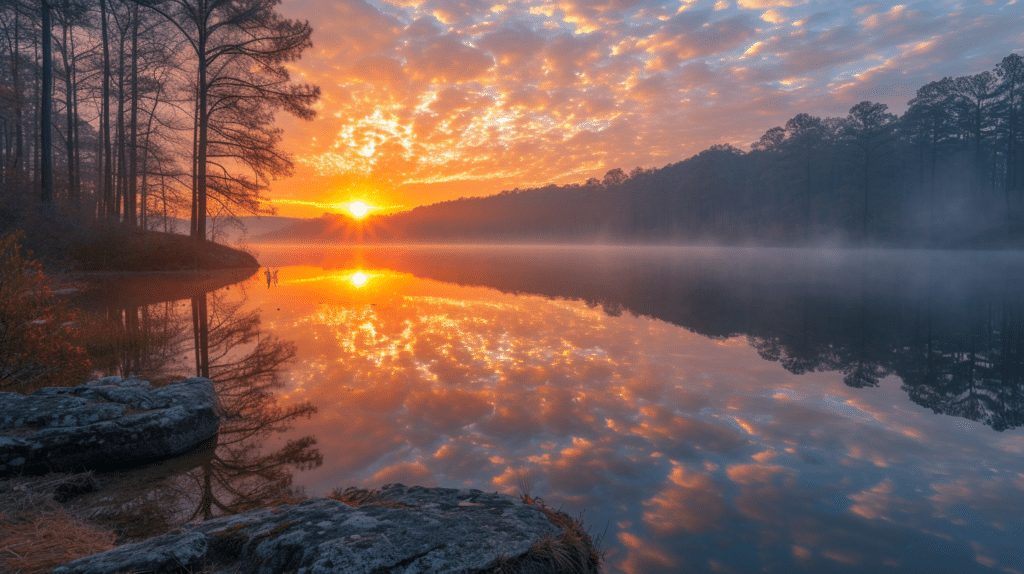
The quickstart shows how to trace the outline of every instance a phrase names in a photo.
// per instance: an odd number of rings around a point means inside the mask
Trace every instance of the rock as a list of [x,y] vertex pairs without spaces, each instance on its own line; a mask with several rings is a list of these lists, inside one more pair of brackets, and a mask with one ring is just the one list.
[[203,378],[190,378],[155,389],[146,381],[109,377],[76,387],[40,389],[28,395],[5,392],[0,394],[0,476],[29,473],[62,472],[130,466],[181,454],[215,435],[219,426],[219,418],[215,411],[216,396],[211,380]]
[[[112,574],[117,572],[144,571],[156,574],[198,570],[250,574],[273,574],[285,572],[297,574],[472,573],[495,572],[558,572],[558,568],[540,567],[544,558],[530,559],[531,553],[550,546],[562,532],[541,508],[506,495],[484,493],[478,490],[413,487],[386,485],[380,493],[356,507],[328,498],[313,498],[296,505],[285,505],[214,519],[192,527],[69,562],[55,569],[52,574]],[[590,567],[575,564],[561,570],[584,574],[597,571],[596,557]]]

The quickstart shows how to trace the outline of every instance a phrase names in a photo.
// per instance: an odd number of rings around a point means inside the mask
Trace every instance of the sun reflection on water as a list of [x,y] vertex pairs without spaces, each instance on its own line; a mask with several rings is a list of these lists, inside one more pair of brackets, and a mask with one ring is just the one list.
[[[295,434],[315,434],[326,459],[322,468],[295,477],[313,495],[346,485],[378,487],[386,482],[478,488],[514,493],[524,468],[537,479],[533,489],[555,503],[571,505],[596,520],[617,525],[608,535],[610,572],[711,571],[713,563],[734,567],[755,556],[782,571],[865,571],[891,564],[914,567],[918,558],[894,541],[932,538],[921,529],[965,538],[950,507],[994,501],[986,534],[1018,524],[995,510],[1024,504],[1024,485],[1014,476],[967,469],[952,478],[948,461],[958,452],[982,448],[976,437],[933,418],[893,411],[887,395],[846,387],[840,373],[811,373],[798,377],[760,358],[742,337],[709,339],[668,323],[625,313],[613,317],[580,301],[547,298],[437,282],[383,269],[350,265],[340,271],[293,266],[285,289],[258,292],[263,308],[280,308],[291,318],[282,321],[279,336],[296,341],[300,356],[288,376],[320,410],[316,418],[296,426]],[[985,454],[995,467],[1012,468],[999,456],[1014,454],[992,447]],[[987,492],[986,499],[973,500],[972,492]],[[742,540],[729,536],[742,529]]]

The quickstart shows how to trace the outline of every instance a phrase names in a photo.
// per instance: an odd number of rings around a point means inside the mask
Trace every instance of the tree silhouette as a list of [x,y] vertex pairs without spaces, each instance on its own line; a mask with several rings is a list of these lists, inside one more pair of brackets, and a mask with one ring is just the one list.
[[861,240],[867,240],[871,216],[871,204],[874,197],[873,184],[891,142],[897,116],[886,113],[887,105],[865,101],[853,106],[846,118],[841,131],[854,151],[851,158],[859,174],[863,200],[861,218]]
[[[295,345],[262,332],[258,311],[244,311],[244,300],[228,300],[225,292],[201,294],[188,300],[104,310],[105,316],[114,318],[112,331],[117,332],[120,323],[131,336],[115,346],[128,352],[119,353],[114,362],[124,372],[143,376],[155,381],[176,380],[195,368],[194,374],[209,376],[215,385],[222,423],[217,438],[206,450],[184,458],[177,471],[164,476],[133,479],[133,472],[97,477],[103,487],[95,497],[108,496],[109,500],[91,503],[100,507],[96,517],[114,525],[125,538],[154,536],[196,519],[203,520],[296,499],[292,487],[293,471],[317,467],[324,461],[313,437],[307,436],[287,441],[283,447],[268,452],[264,447],[269,438],[290,428],[296,418],[312,416],[316,409],[307,403],[279,406],[276,391],[281,387],[280,370],[295,357]],[[193,347],[195,363],[187,368],[180,360],[188,347]]]
[[286,155],[277,148],[280,133],[273,126],[274,111],[284,110],[304,119],[311,119],[316,114],[311,106],[319,97],[319,88],[290,83],[286,64],[297,59],[303,50],[311,46],[310,37],[312,30],[308,24],[282,18],[273,10],[280,0],[245,0],[233,2],[218,0],[135,0],[165,17],[187,41],[192,50],[195,75],[193,179],[192,237],[205,240],[209,192],[225,207],[236,206],[252,214],[259,211],[259,193],[269,177],[287,173],[291,165]]

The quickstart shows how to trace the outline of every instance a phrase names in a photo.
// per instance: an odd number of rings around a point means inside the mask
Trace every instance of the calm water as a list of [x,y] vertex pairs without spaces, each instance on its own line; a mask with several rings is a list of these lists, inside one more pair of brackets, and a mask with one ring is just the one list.
[[1017,254],[652,248],[434,247],[367,249],[258,246],[261,261],[277,272],[181,301],[109,299],[103,311],[117,326],[107,370],[155,376],[206,372],[216,379],[228,414],[219,444],[178,469],[163,470],[147,484],[167,500],[166,524],[243,509],[299,488],[314,496],[347,485],[375,487],[392,482],[517,492],[524,483],[549,503],[583,519],[603,539],[609,572],[1024,572],[1024,430],[1024,257]]

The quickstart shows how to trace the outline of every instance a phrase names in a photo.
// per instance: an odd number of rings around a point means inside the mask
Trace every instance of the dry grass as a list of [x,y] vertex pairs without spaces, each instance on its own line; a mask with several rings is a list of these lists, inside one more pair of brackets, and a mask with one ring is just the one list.
[[393,508],[416,508],[412,506],[384,500],[380,498],[380,490],[370,489],[361,489],[354,487],[349,487],[344,490],[337,488],[332,491],[327,497],[344,503],[352,507],[381,505]]
[[53,475],[43,478],[16,478],[0,480],[0,572],[12,574],[32,574],[49,572],[53,568],[71,560],[113,548],[115,540],[113,531],[91,524],[80,516],[62,506],[56,499],[84,486],[89,475]]
[[495,574],[504,574],[514,572],[518,574],[590,574],[600,572],[603,555],[598,549],[600,541],[594,541],[583,525],[582,518],[573,518],[565,513],[550,507],[539,497],[531,497],[528,485],[522,492],[520,499],[525,503],[537,507],[554,526],[560,530],[558,534],[548,536],[534,543],[526,555],[519,559],[511,561],[500,561]]

